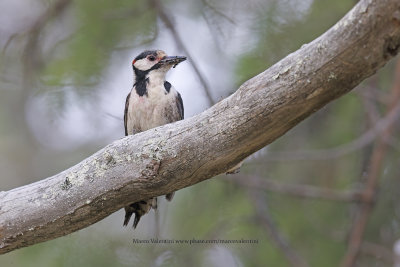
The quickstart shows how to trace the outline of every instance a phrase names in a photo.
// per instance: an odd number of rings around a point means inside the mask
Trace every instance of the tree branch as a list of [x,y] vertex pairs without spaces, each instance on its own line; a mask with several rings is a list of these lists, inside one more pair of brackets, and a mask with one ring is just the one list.
[[381,245],[375,243],[367,242],[364,241],[361,245],[360,248],[360,253],[370,256],[374,257],[379,260],[385,263],[389,266],[393,266],[394,253],[389,249]]
[[[388,147],[386,140],[391,136],[395,126],[393,124],[385,130],[375,144],[372,154],[369,160],[369,168],[365,187],[362,194],[363,196],[363,200],[355,217],[350,235],[348,249],[345,257],[342,263],[342,267],[349,267],[354,266],[358,256],[363,237],[369,217],[372,211],[378,188],[380,175],[383,163]],[[387,113],[392,112],[400,103],[400,60],[398,60],[395,72],[395,77],[391,91],[391,102],[388,104]]]
[[260,189],[279,193],[284,194],[295,197],[316,199],[323,200],[339,201],[348,202],[357,202],[361,201],[362,197],[362,192],[357,190],[348,191],[338,190],[331,189],[308,185],[298,184],[288,184],[277,182],[271,179],[264,179],[258,176],[254,175],[235,175],[234,177],[224,178],[225,181],[230,181],[249,188],[256,188]]
[[215,103],[213,99],[205,78],[201,73],[200,70],[195,61],[184,44],[184,43],[177,31],[172,20],[165,11],[162,4],[159,0],[151,0],[150,2],[152,7],[155,9],[158,15],[165,25],[170,31],[173,37],[175,42],[179,49],[183,50],[183,51],[191,64],[192,67],[199,80],[202,85],[208,101],[210,106]]
[[358,150],[370,144],[379,136],[384,133],[387,129],[395,124],[400,117],[400,102],[395,107],[382,118],[378,120],[374,126],[366,131],[359,137],[347,143],[332,148],[311,150],[289,151],[269,151],[267,155],[261,160],[252,162],[252,164],[264,164],[268,161],[309,161],[330,160],[338,158]]
[[308,116],[333,100],[348,92],[363,80],[374,73],[398,52],[400,45],[400,2],[396,0],[384,0],[378,1],[362,0],[341,20],[323,35],[285,58],[267,70],[246,82],[233,94],[199,115],[118,140],[69,169],[51,177],[26,186],[0,193],[0,253],[4,253],[71,233],[95,223],[129,203],[179,190],[224,172],[251,154],[275,140]]

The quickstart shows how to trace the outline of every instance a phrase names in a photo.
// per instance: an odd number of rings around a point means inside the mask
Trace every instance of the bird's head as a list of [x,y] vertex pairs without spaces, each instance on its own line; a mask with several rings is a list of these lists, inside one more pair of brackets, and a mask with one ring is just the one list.
[[150,51],[145,51],[138,55],[132,62],[132,66],[137,76],[145,76],[152,71],[166,73],[170,69],[186,59],[186,57],[182,56],[168,56],[164,51],[160,50],[148,50]]

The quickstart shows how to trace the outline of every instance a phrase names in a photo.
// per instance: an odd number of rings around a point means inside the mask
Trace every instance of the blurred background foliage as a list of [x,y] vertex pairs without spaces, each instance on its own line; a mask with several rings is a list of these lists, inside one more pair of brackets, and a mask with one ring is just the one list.
[[[211,91],[212,102],[216,102],[234,92],[240,84],[320,35],[340,19],[356,2],[349,0],[252,0],[152,1],[60,0],[29,0],[23,1],[3,0],[0,4],[0,163],[1,172],[0,190],[9,190],[44,178],[68,168],[114,140],[123,137],[123,110],[125,98],[133,83],[131,60],[143,50],[153,48],[163,49],[170,54],[189,56],[192,60],[173,70],[167,79],[182,93],[187,118],[209,107],[204,85]],[[119,211],[99,223],[70,235],[0,256],[0,266],[291,266],[338,266],[345,255],[354,220],[360,209],[359,192],[365,187],[374,164],[378,164],[379,188],[361,245],[357,266],[393,266],[392,248],[399,235],[400,202],[398,193],[400,162],[399,121],[386,118],[393,92],[400,86],[394,80],[400,76],[399,60],[395,59],[349,94],[331,103],[307,119],[278,140],[249,158],[238,175],[231,177],[221,176],[179,191],[171,203],[161,202],[159,210],[144,217],[136,231],[122,227],[123,212]],[[132,244],[132,239],[258,239],[258,244]],[[383,141],[383,160],[373,163],[372,156],[379,146],[379,139],[385,131],[390,134]],[[366,135],[383,120],[390,126]],[[306,194],[312,190],[318,194]],[[164,12],[168,18],[160,16]]]

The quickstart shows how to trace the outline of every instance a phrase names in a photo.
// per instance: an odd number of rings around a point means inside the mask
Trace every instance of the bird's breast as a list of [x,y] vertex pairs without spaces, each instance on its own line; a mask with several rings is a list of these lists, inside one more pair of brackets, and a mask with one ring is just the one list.
[[174,92],[166,93],[163,85],[148,91],[147,95],[140,96],[133,90],[132,90],[128,113],[128,134],[132,134],[143,131],[166,124],[170,122],[166,113],[170,110],[176,106]]

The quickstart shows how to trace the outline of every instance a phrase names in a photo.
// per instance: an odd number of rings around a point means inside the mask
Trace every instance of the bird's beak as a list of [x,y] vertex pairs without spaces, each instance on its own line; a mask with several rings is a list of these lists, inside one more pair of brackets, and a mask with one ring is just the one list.
[[181,62],[185,61],[187,58],[184,56],[165,56],[164,58],[159,61],[159,63],[164,64],[173,65],[173,68]]

